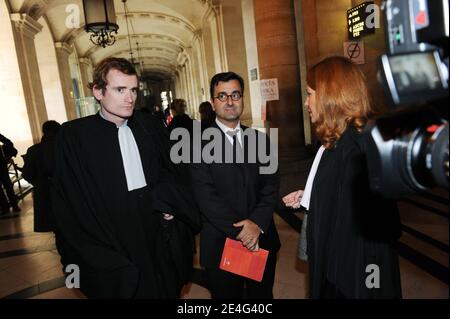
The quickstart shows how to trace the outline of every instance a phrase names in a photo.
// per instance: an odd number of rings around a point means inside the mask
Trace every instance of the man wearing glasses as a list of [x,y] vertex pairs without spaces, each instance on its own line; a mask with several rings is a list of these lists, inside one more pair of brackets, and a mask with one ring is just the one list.
[[[210,83],[211,103],[216,114],[216,120],[208,130],[214,128],[221,133],[214,136],[221,137],[220,145],[225,145],[224,154],[228,150],[233,150],[233,158],[237,159],[241,153],[243,161],[234,160],[230,163],[224,160],[220,162],[192,164],[190,172],[195,196],[202,215],[202,228],[200,240],[200,264],[205,268],[208,288],[213,299],[234,298],[273,298],[273,287],[277,252],[280,246],[279,238],[273,220],[273,214],[278,198],[279,179],[278,172],[271,174],[260,174],[260,162],[249,162],[249,150],[256,150],[245,137],[249,133],[253,133],[268,143],[267,136],[242,125],[240,121],[244,106],[243,101],[244,83],[242,77],[233,72],[215,74]],[[262,281],[259,282],[224,271],[219,268],[226,237],[239,241],[250,251],[257,251],[260,247],[270,251]],[[215,140],[203,140],[204,146]]]
[[63,266],[74,265],[79,269],[80,290],[89,298],[178,298],[182,287],[192,267],[193,247],[193,231],[199,231],[200,218],[195,209],[195,203],[190,201],[188,193],[177,181],[170,163],[168,137],[161,122],[150,115],[134,110],[138,92],[138,79],[133,65],[125,59],[107,58],[99,63],[94,70],[93,82],[90,86],[101,108],[97,114],[72,121],[63,124],[57,139],[56,164],[52,195],[56,224],[56,242]]

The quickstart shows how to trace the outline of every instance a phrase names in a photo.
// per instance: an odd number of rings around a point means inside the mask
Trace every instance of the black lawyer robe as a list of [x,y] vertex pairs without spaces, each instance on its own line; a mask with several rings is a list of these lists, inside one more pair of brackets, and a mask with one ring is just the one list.
[[[365,154],[365,145],[363,137],[353,127],[349,127],[336,143],[336,147],[324,151],[313,184],[308,217],[307,236],[307,249],[310,276],[310,298],[334,297],[357,298],[401,298],[401,293],[399,265],[396,243],[401,234],[399,214],[395,202],[383,198],[371,192],[369,186]],[[368,265],[377,265],[379,269],[380,288],[372,288],[366,287],[366,279],[372,273],[367,271]],[[329,295],[330,287],[333,291]]]
[[[81,290],[90,298],[177,298],[182,285],[186,282],[192,267],[193,243],[193,233],[199,231],[200,220],[195,206],[186,190],[177,181],[169,157],[168,137],[161,123],[150,115],[135,111],[127,123],[134,135],[140,154],[147,185],[145,189],[128,192],[118,138],[118,129],[114,124],[102,118],[98,114],[63,124],[57,140],[56,167],[52,193],[57,230],[56,237],[62,265],[75,264],[80,266]],[[161,212],[170,212],[176,217],[169,223],[163,219]]]
[[55,148],[56,138],[53,136],[44,136],[40,142],[28,148],[26,155],[24,157],[24,165],[22,169],[23,177],[33,185],[33,200],[34,222],[34,232],[45,232],[54,231],[54,219],[52,211],[51,198],[50,193],[51,181],[55,164]]

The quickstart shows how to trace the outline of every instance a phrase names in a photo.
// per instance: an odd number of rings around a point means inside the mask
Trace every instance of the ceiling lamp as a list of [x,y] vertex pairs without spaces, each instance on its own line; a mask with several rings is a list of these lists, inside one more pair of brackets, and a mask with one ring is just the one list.
[[[131,43],[131,38],[129,30],[129,26],[128,15],[129,14],[128,9],[126,4],[127,0],[120,0],[123,2],[125,18],[127,30],[127,37],[129,45],[130,54],[130,58],[129,60],[134,66],[139,77],[142,73],[142,69],[140,61],[139,50],[139,44],[140,43],[136,42],[137,52],[137,62],[135,59],[133,53],[134,55],[133,49]],[[133,36],[135,39],[136,35],[134,33],[134,29],[133,31]],[[130,24],[132,28],[131,20]]]
[[90,38],[91,42],[104,48],[115,43],[116,39],[113,33],[117,35],[117,31],[119,27],[116,23],[116,16],[114,8],[114,0],[83,0],[84,13],[85,19],[85,28],[86,32],[91,33]]

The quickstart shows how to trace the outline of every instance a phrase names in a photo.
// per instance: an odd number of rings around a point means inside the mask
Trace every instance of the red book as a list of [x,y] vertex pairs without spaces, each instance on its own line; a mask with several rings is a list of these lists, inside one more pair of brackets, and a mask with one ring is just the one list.
[[261,249],[255,252],[249,251],[241,242],[227,238],[225,244],[220,265],[220,269],[234,273],[254,280],[260,282],[262,280],[266,263],[267,262],[268,252],[267,250]]

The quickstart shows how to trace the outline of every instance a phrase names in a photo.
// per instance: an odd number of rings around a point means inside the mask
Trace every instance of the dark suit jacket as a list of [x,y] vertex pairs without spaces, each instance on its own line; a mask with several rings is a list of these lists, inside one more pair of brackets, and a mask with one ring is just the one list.
[[[227,237],[235,239],[241,229],[233,227],[233,223],[246,219],[251,219],[265,232],[259,236],[259,247],[275,252],[279,249],[280,245],[278,234],[273,221],[273,214],[277,203],[279,186],[279,177],[278,172],[265,175],[260,174],[259,169],[262,165],[259,161],[249,164],[247,159],[245,163],[207,163],[192,164],[190,170],[194,193],[202,215],[202,228],[200,242],[200,264],[205,267],[218,267],[221,259],[224,243]],[[223,143],[231,144],[215,122],[211,126],[220,131]],[[265,139],[268,145],[268,137],[264,134],[255,130],[259,137]],[[244,142],[244,149],[248,154],[248,144]],[[253,129],[241,126],[244,131]],[[209,144],[209,141],[204,141],[202,145]]]

